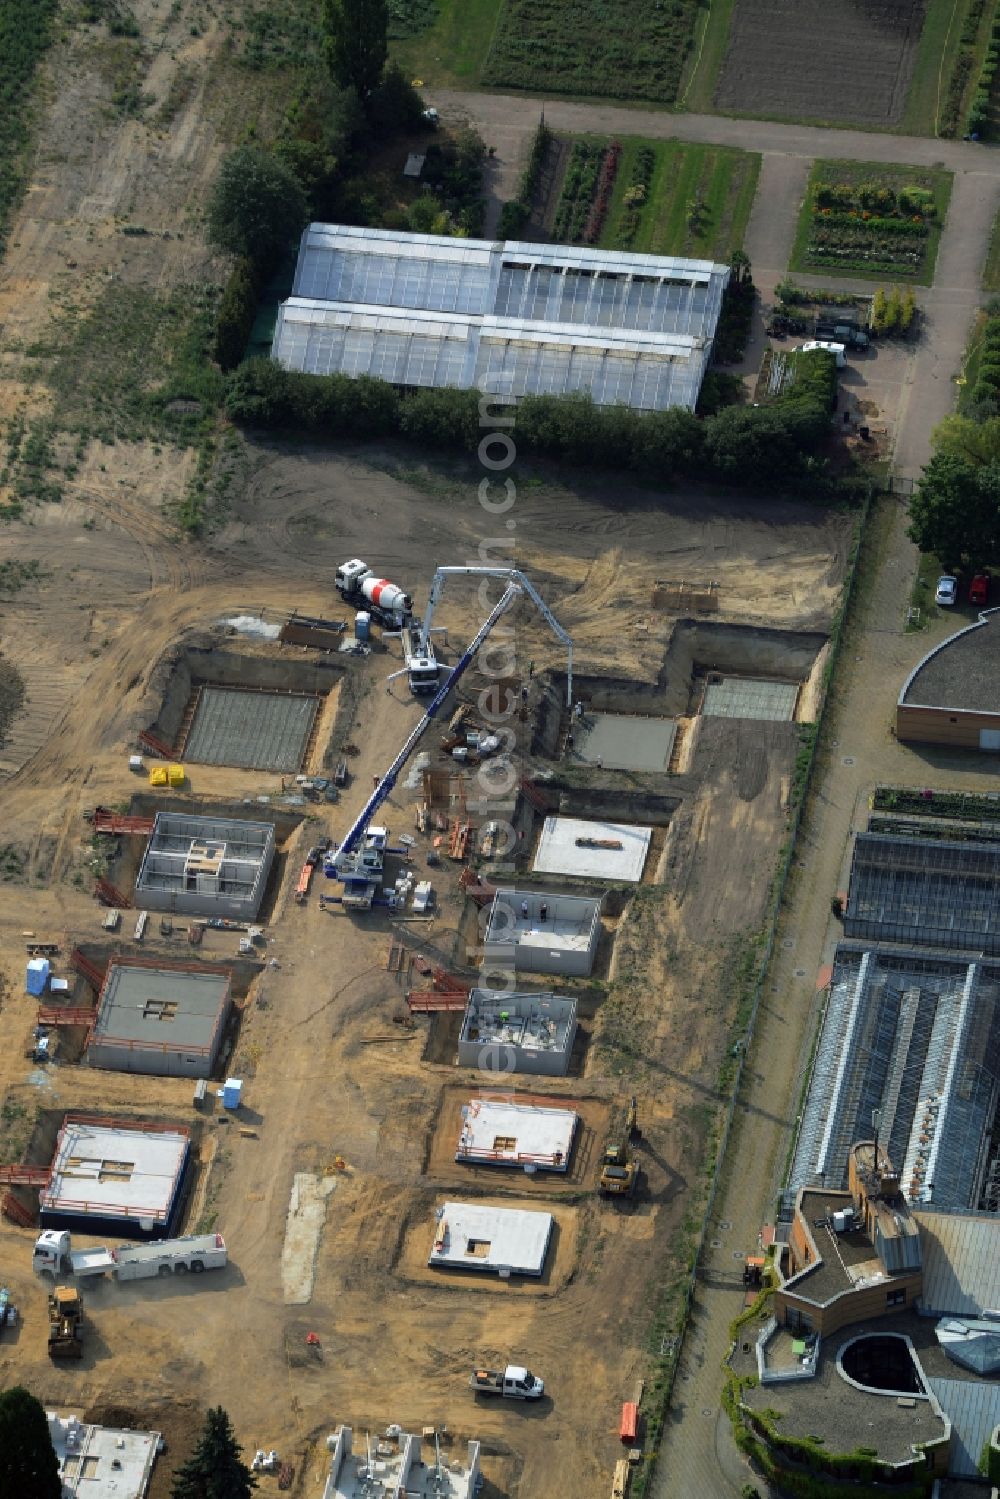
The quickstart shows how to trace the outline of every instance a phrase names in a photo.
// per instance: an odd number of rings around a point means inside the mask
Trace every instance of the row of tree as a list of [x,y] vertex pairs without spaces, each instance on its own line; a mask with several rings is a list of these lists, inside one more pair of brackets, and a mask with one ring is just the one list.
[[[666,482],[686,476],[786,492],[808,481],[809,495],[826,495],[834,483],[822,452],[830,436],[830,414],[818,392],[793,386],[787,397],[766,407],[731,406],[703,419],[682,408],[644,414],[623,406],[597,407],[588,395],[525,395],[517,401],[515,437],[519,453],[564,459],[578,466],[597,466],[628,470]],[[479,391],[446,388],[403,392],[379,378],[310,375],[287,371],[269,359],[251,359],[230,376],[226,410],[233,421],[252,427],[287,428],[324,437],[372,438],[401,436],[428,446],[474,453],[481,438]]]
[[[60,1471],[43,1406],[26,1388],[18,1386],[0,1393],[0,1495],[10,1499],[63,1499]],[[219,1406],[207,1413],[201,1435],[189,1459],[175,1470],[170,1499],[248,1499],[257,1485],[255,1476],[243,1461],[227,1412]]]
[[987,310],[989,316],[980,335],[980,374],[965,412],[947,417],[933,433],[933,456],[924,469],[911,500],[909,535],[922,552],[933,554],[946,569],[958,571],[1000,566],[1000,385],[982,377],[993,360],[1000,371],[1000,303],[991,303]]

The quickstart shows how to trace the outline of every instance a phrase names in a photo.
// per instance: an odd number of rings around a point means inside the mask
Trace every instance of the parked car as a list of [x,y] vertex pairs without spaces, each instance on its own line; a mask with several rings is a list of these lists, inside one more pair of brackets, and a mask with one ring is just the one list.
[[940,606],[950,607],[955,605],[957,601],[958,581],[955,576],[946,574],[939,577],[935,592],[935,603]]
[[970,605],[984,606],[989,602],[990,582],[989,574],[984,573],[977,573],[970,582],[968,597]]

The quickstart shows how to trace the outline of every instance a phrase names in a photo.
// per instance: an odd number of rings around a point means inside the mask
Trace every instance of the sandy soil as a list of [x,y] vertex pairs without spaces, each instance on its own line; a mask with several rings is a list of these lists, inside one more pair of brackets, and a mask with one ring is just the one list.
[[[0,1259],[25,1321],[0,1344],[0,1383],[23,1381],[54,1406],[125,1405],[142,1421],[188,1431],[193,1408],[221,1401],[248,1448],[278,1446],[311,1493],[325,1461],[320,1437],[340,1419],[362,1426],[446,1424],[454,1439],[481,1438],[490,1492],[533,1496],[605,1492],[618,1447],[616,1413],[644,1373],[652,1305],[676,1264],[680,1227],[700,1188],[704,1142],[734,998],[727,977],[737,942],[760,921],[770,864],[784,835],[795,727],[693,724],[669,792],[679,806],[656,830],[656,867],[616,924],[607,983],[583,989],[585,1047],[577,1074],[544,1086],[548,1096],[577,1099],[588,1127],[579,1180],[519,1189],[566,1219],[546,1287],[428,1284],[400,1273],[408,1242],[423,1248],[434,1202],[453,1190],[451,1175],[431,1171],[442,1103],[459,1084],[448,1046],[424,1020],[408,1023],[400,982],[385,969],[390,940],[401,928],[380,911],[359,922],[290,898],[302,854],[321,833],[340,834],[418,713],[401,688],[381,690],[397,646],[355,663],[318,736],[321,747],[337,708],[353,701],[354,780],[338,807],[319,806],[291,836],[268,926],[270,968],[251,994],[232,1067],[246,1079],[245,1133],[216,1110],[198,1123],[188,1081],[120,1076],[62,1063],[34,1070],[23,1056],[36,1012],[23,991],[24,931],[71,945],[99,940],[101,913],[90,893],[93,852],[83,810],[128,801],[141,787],[126,765],[138,731],[156,720],[158,669],[167,651],[229,615],[256,610],[338,613],[332,581],[337,562],[365,556],[424,599],[435,565],[509,558],[525,566],[574,639],[580,677],[664,710],[671,617],[651,605],[656,580],[717,581],[720,621],[822,633],[836,604],[849,527],[802,504],[763,505],[701,494],[666,497],[608,475],[569,483],[544,469],[522,476],[515,509],[492,521],[476,500],[481,468],[417,464],[411,451],[247,444],[223,524],[202,544],[179,540],[163,512],[185,492],[193,456],[146,442],[88,443],[59,505],[35,504],[0,530],[0,558],[37,558],[47,574],[2,603],[0,650],[26,683],[26,706],[0,750],[0,1101],[0,1142],[8,1159],[70,1107],[197,1123],[199,1172],[187,1224],[216,1223],[232,1247],[231,1267],[194,1283],[109,1285],[87,1292],[87,1354],[78,1367],[51,1366],[44,1353],[44,1291],[29,1275],[31,1232],[0,1222]],[[71,31],[54,61],[34,180],[0,274],[0,418],[51,407],[26,353],[70,306],[86,310],[113,281],[163,292],[218,274],[197,231],[205,190],[228,139],[267,101],[231,98],[216,86],[222,34],[211,19],[192,37],[193,7],[134,0],[147,45],[140,83],[156,102],[137,121],[109,109],[108,57],[91,36]],[[630,1209],[595,1198],[592,1161],[632,1092],[639,1094],[644,1190]],[[524,1358],[549,1382],[553,1400],[531,1410],[473,1401],[465,1387],[470,1364]],[[302,1230],[296,1284],[313,1287],[306,1305],[286,1301],[281,1270],[294,1176],[332,1181],[323,1229]],[[441,905],[433,923],[408,926],[408,944],[448,966],[468,938],[453,865],[434,875]],[[564,670],[563,650],[526,606],[518,607],[513,637],[519,661],[536,665],[526,741],[550,670]],[[215,801],[275,794],[281,778],[195,765],[184,796]],[[574,770],[562,797],[625,796],[634,821],[662,782]],[[485,612],[473,586],[450,584],[438,614],[456,646]],[[415,793],[396,788],[385,817],[394,830],[412,829]],[[183,934],[164,940],[151,922],[145,950],[190,955]],[[234,956],[233,934],[207,934],[206,959]],[[157,124],[157,109],[180,81],[182,99],[170,122]],[[560,767],[543,755],[522,767],[536,777]]]
[[[265,1009],[249,1004],[234,1066],[246,1077],[249,1138],[213,1114],[199,1148],[207,1170],[195,1211],[216,1221],[232,1247],[233,1266],[197,1286],[106,1286],[88,1298],[92,1333],[80,1368],[52,1368],[43,1354],[42,1292],[25,1272],[31,1233],[2,1225],[0,1245],[26,1324],[0,1351],[0,1378],[23,1378],[52,1402],[123,1399],[137,1409],[184,1394],[227,1405],[245,1442],[304,1454],[314,1433],[342,1418],[364,1425],[441,1421],[496,1448],[485,1469],[499,1490],[543,1494],[601,1487],[616,1454],[615,1411],[642,1374],[649,1305],[697,1177],[732,998],[724,978],[735,939],[760,921],[768,862],[782,839],[795,726],[695,721],[684,773],[669,780],[680,805],[663,836],[658,876],[618,922],[609,999],[598,996],[583,1076],[544,1084],[548,1096],[580,1099],[598,1153],[611,1110],[639,1091],[645,1192],[631,1211],[595,1199],[592,1180],[530,1188],[532,1203],[580,1193],[545,1287],[449,1286],[421,1265],[432,1205],[452,1177],[427,1172],[444,1085],[457,1086],[452,1066],[419,1061],[428,1022],[402,1026],[401,986],[385,969],[391,922],[378,912],[362,923],[290,900],[298,855],[322,830],[334,836],[359,804],[417,712],[410,702],[377,686],[392,661],[381,649],[357,667],[354,780],[338,808],[321,807],[295,835],[271,921]],[[86,528],[86,504],[54,506],[0,532],[0,556],[44,540],[50,578],[7,608],[6,649],[26,674],[35,650],[63,663],[59,710],[31,697],[11,743],[0,798],[6,841],[24,850],[26,879],[6,883],[0,925],[6,989],[0,1089],[29,1110],[83,1106],[191,1121],[191,1084],[58,1067],[29,1073],[22,1055],[34,1011],[23,991],[23,929],[94,941],[101,916],[90,895],[85,807],[125,801],[137,788],[125,762],[136,730],[156,718],[150,676],[175,641],[247,606],[333,612],[331,572],[344,555],[371,555],[420,594],[436,561],[474,557],[481,511],[454,472],[421,471],[417,488],[386,471],[394,455],[258,449],[226,529],[199,549],[169,537],[146,491]],[[846,539],[844,525],[791,506],[740,513],[736,504],[633,493],[541,485],[526,489],[518,552],[575,638],[580,673],[655,694],[672,621],[649,607],[653,579],[677,575],[726,577],[720,620],[762,620],[769,595],[784,626],[820,628],[833,601]],[[285,1305],[280,1266],[292,1174],[332,1171],[342,1157],[316,1250],[312,1302]],[[553,1381],[553,1410],[526,1415],[466,1399],[467,1364],[507,1356],[527,1359]],[[461,918],[453,865],[435,876],[442,902],[434,924],[411,927],[411,944],[451,962]],[[192,766],[192,798],[276,791],[276,778]],[[536,679],[562,665],[561,649],[522,608],[516,638],[536,663]],[[453,585],[439,616],[461,639],[479,611],[472,587]],[[391,828],[411,827],[415,794],[397,787],[386,814]],[[643,797],[635,778],[604,774],[605,793]],[[208,934],[205,958],[233,955],[233,936]],[[109,576],[94,646],[95,584]],[[305,1332],[321,1335],[322,1360],[307,1356]],[[560,1440],[559,1480],[553,1490],[552,1442]]]

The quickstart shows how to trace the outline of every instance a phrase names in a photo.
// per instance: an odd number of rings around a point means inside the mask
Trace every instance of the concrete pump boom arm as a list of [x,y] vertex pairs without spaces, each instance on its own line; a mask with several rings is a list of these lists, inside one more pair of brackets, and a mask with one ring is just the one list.
[[559,623],[529,578],[518,569],[510,567],[495,567],[483,565],[443,566],[437,569],[433,578],[420,635],[420,650],[427,651],[434,611],[448,576],[465,576],[494,577],[517,585],[533,602],[552,631],[566,647],[568,660],[567,689],[567,706],[572,707],[573,642],[569,634]]
[[498,621],[522,594],[522,585],[512,581],[477,633],[448,674],[444,682],[435,694],[388,769],[381,778],[359,815],[346,834],[337,851],[337,856],[351,853],[364,835],[378,809],[391,793],[403,768],[452,689],[467,669]]

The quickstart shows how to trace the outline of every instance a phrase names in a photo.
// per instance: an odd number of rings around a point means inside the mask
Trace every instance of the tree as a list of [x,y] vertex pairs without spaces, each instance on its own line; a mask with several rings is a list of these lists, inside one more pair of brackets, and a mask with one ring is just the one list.
[[259,146],[245,145],[225,158],[209,200],[207,220],[208,238],[218,249],[230,254],[249,257],[259,266],[268,266],[299,233],[306,218],[306,199],[299,181],[286,163]]
[[947,454],[965,460],[974,466],[991,463],[1000,463],[1000,418],[992,416],[982,421],[975,421],[964,415],[955,414],[945,418],[933,432],[932,441],[935,453]]
[[37,1399],[21,1386],[16,1386],[0,1394],[0,1494],[29,1496],[33,1499],[61,1499],[62,1489],[58,1463],[49,1431],[44,1409]]
[[257,1486],[256,1478],[241,1458],[241,1448],[237,1442],[227,1413],[221,1406],[208,1411],[201,1436],[192,1456],[175,1473],[170,1499],[248,1499]]
[[324,19],[328,60],[335,79],[343,88],[353,88],[365,106],[381,81],[387,56],[388,0],[324,0]]
[[976,466],[965,459],[946,452],[938,452],[925,468],[910,503],[908,535],[922,551],[934,554],[948,568],[966,565],[989,565],[1000,561],[1000,465],[993,463]]

